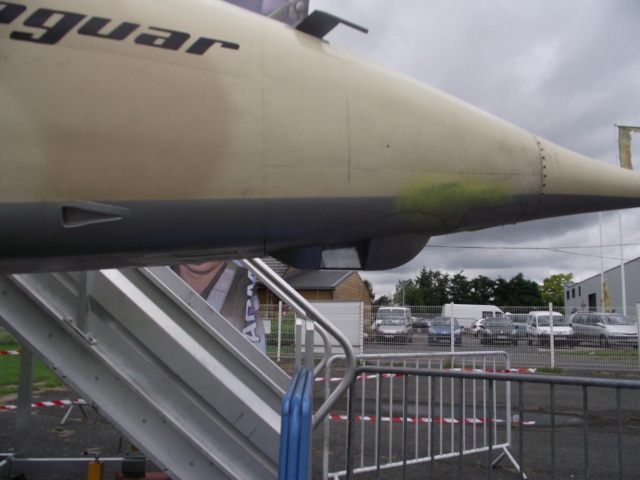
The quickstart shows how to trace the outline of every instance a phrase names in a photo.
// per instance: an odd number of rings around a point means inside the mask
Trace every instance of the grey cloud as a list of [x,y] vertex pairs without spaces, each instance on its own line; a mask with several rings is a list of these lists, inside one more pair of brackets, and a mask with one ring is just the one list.
[[[563,146],[608,163],[617,164],[617,135],[614,124],[640,125],[640,64],[638,60],[640,3],[629,0],[539,0],[531,2],[461,0],[457,1],[413,0],[394,2],[375,0],[312,0],[310,7],[329,11],[371,29],[367,37],[342,26],[328,37],[331,42],[399,70]],[[479,275],[508,278],[520,272],[528,278],[540,281],[553,273],[572,272],[581,280],[600,271],[600,248],[574,249],[569,253],[532,250],[503,250],[449,249],[428,247],[415,259],[406,265],[387,272],[363,272],[362,276],[372,281],[377,294],[390,294],[399,279],[414,278],[423,267],[455,273],[462,270],[470,278]],[[599,245],[598,214],[586,214],[465,233],[430,239],[430,245],[543,247]],[[623,212],[624,243],[640,243],[639,209]],[[617,212],[603,213],[603,244],[614,244],[620,242]],[[603,251],[605,269],[614,267],[619,261],[619,247],[605,247]],[[640,248],[625,247],[624,253],[627,260],[640,256]],[[640,134],[634,137],[634,152],[640,152]],[[633,160],[640,169],[640,156],[636,153]]]

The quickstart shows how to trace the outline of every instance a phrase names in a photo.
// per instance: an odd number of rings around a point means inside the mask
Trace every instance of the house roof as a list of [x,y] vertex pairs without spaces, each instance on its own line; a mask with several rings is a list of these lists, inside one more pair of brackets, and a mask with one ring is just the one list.
[[315,270],[297,270],[283,277],[295,290],[315,289],[316,290],[321,289],[330,290],[334,289],[351,275],[353,274],[353,271]]
[[289,285],[297,290],[313,289],[316,290],[333,290],[351,275],[354,271],[324,270],[294,270],[287,274],[287,271],[290,267],[272,257],[263,257],[262,261],[278,275],[284,278]]

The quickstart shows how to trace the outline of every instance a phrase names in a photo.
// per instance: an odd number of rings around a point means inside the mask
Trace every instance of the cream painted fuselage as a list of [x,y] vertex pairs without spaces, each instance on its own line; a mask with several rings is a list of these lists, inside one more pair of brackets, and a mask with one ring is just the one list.
[[271,255],[298,267],[387,269],[405,263],[419,252],[431,236],[569,214],[640,206],[640,175],[603,164],[564,149],[398,73],[372,63],[296,29],[221,2],[198,0],[75,1],[65,0],[0,2],[0,272],[46,271],[177,263]]

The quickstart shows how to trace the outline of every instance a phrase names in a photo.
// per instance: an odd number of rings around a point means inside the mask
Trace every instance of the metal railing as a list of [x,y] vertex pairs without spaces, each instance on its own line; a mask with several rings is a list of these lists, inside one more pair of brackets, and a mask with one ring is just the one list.
[[[359,421],[356,435],[350,438],[349,447],[357,460],[354,471],[360,473],[385,470],[442,459],[486,451],[491,448],[503,451],[517,469],[517,464],[509,452],[511,441],[511,422],[504,419],[511,419],[510,386],[507,382],[501,390],[493,389],[485,382],[472,381],[459,387],[452,381],[424,382],[417,377],[410,383],[406,375],[359,375],[357,383],[352,384],[350,392],[350,414]],[[483,371],[510,371],[509,356],[504,352],[477,352],[357,355],[356,361],[383,369],[393,365],[423,370],[442,369],[466,372]],[[330,430],[346,426],[339,421],[346,419],[344,415],[334,415],[325,420],[324,433],[323,478],[338,478],[347,474],[345,468],[336,469],[329,465],[331,453],[335,448],[329,441],[337,438]],[[332,382],[331,372],[333,364],[342,360],[342,356],[337,355],[331,358],[324,381],[325,396],[329,395]],[[486,420],[495,418],[495,411],[500,413],[504,428],[498,432],[496,422]],[[407,425],[411,425],[412,435],[408,435]],[[398,439],[402,446],[397,448]]]
[[[358,352],[368,354],[422,352],[444,352],[448,351],[467,352],[493,350],[505,350],[510,354],[512,367],[567,370],[635,372],[640,372],[640,350],[637,345],[640,341],[638,337],[623,344],[614,342],[602,342],[581,338],[574,342],[556,342],[553,350],[547,343],[534,341],[530,342],[526,335],[526,329],[519,330],[516,346],[508,342],[483,345],[480,338],[467,327],[461,337],[461,344],[454,344],[452,348],[448,342],[429,342],[428,328],[421,322],[438,315],[443,307],[433,307],[411,306],[412,312],[417,322],[410,342],[386,341],[377,340],[370,325],[371,319],[375,315],[376,307],[365,307],[361,322],[364,341],[356,347]],[[263,318],[271,318],[272,334],[267,337],[269,344],[269,356],[278,360],[294,357],[295,321],[293,315],[280,314],[278,306],[262,305]],[[543,307],[501,307],[507,311],[516,314],[542,308]],[[634,315],[626,315],[630,320],[637,320]],[[563,312],[563,308],[554,308],[555,311]]]
[[[180,368],[185,368],[185,359],[181,356],[172,356],[171,347],[161,351],[154,351],[153,355],[146,355],[147,349],[146,344],[144,344],[140,334],[143,329],[145,333],[149,333],[147,340],[152,342],[157,341],[163,344],[167,343],[157,339],[166,334],[171,341],[175,341],[174,347],[178,345],[179,341],[190,340],[189,334],[195,332],[199,333],[192,338],[197,338],[199,342],[205,342],[209,337],[205,333],[217,334],[216,338],[223,338],[225,342],[220,342],[221,348],[217,349],[219,343],[215,343],[212,348],[202,348],[207,356],[215,356],[218,351],[223,351],[223,356],[229,363],[229,372],[235,372],[240,367],[244,369],[251,369],[251,373],[256,372],[256,377],[248,375],[243,375],[238,378],[245,383],[240,386],[246,389],[251,389],[260,399],[261,403],[259,407],[263,406],[268,408],[268,412],[259,409],[251,410],[247,408],[247,415],[244,415],[244,418],[249,418],[249,415],[256,415],[255,419],[266,422],[268,418],[270,422],[268,428],[263,429],[268,433],[262,434],[252,434],[252,441],[257,443],[256,452],[260,448],[265,448],[267,453],[260,452],[259,456],[256,454],[257,461],[266,460],[260,465],[260,471],[257,466],[254,470],[262,472],[258,475],[262,478],[269,478],[264,474],[271,466],[268,462],[267,456],[275,452],[277,456],[277,443],[274,449],[273,437],[268,436],[272,433],[278,434],[278,430],[270,427],[278,423],[272,421],[274,418],[272,414],[275,410],[271,407],[277,406],[278,399],[272,402],[272,397],[277,397],[281,383],[275,384],[268,375],[270,373],[277,373],[273,370],[278,370],[281,379],[286,380],[286,375],[273,364],[273,368],[269,367],[272,363],[268,362],[264,362],[264,358],[261,353],[248,343],[246,343],[247,351],[241,349],[245,344],[241,342],[232,345],[228,339],[221,334],[213,330],[208,322],[202,320],[197,314],[199,307],[195,306],[196,302],[196,298],[200,301],[198,297],[187,297],[193,301],[193,303],[182,302],[174,309],[174,303],[171,303],[176,300],[177,295],[173,295],[171,289],[166,289],[165,278],[158,277],[157,272],[153,274],[141,270],[139,274],[135,269],[128,269],[127,272],[131,274],[132,278],[126,277],[119,271],[112,270],[102,271],[100,279],[104,276],[103,283],[99,284],[100,288],[96,286],[94,294],[100,293],[104,298],[96,296],[96,303],[95,308],[98,309],[101,301],[105,300],[114,299],[118,306],[118,312],[122,313],[122,322],[133,322],[133,327],[127,323],[127,327],[132,327],[126,332],[130,332],[131,341],[121,343],[127,343],[127,345],[143,345],[139,348],[142,353],[138,354],[138,349],[131,354],[134,359],[131,363],[136,365],[136,372],[147,365],[140,362],[137,359],[145,354],[144,358],[149,360],[149,363],[156,362],[148,367],[152,374],[165,371],[164,364],[158,366],[161,360],[163,363],[166,359],[166,365],[172,364],[180,367],[175,371],[180,371]],[[316,367],[316,374],[320,374],[326,365],[332,352],[332,346],[328,339],[330,334],[340,346],[345,355],[347,367],[345,373],[346,383],[338,388],[330,398],[328,398],[325,404],[320,405],[313,418],[313,425],[317,425],[321,424],[323,416],[327,414],[335,403],[346,393],[350,382],[355,377],[355,361],[353,348],[345,336],[319,312],[279,277],[273,273],[266,264],[261,261],[257,260],[245,260],[244,265],[263,281],[272,291],[277,292],[278,295],[287,302],[291,309],[293,309],[296,313],[298,328],[300,331],[298,338],[305,338],[307,343],[306,354],[306,362],[308,367],[314,365],[316,361],[314,357],[314,331],[319,331],[320,335],[324,341],[324,353],[320,362]],[[106,328],[100,329],[107,323],[102,321],[102,317],[92,317],[92,324],[88,330],[92,334],[85,334],[84,330],[80,330],[75,322],[66,322],[66,317],[59,319],[57,315],[54,319],[56,327],[63,328],[67,328],[72,329],[72,333],[75,333],[82,341],[76,342],[76,337],[72,335],[67,335],[70,339],[68,347],[72,346],[77,349],[90,347],[85,347],[85,343],[91,346],[97,343],[102,347],[98,352],[104,356],[106,349],[116,357],[124,355],[122,349],[118,349],[119,343],[115,340],[116,346],[111,350],[107,347],[113,345],[109,342],[112,337],[106,337],[113,331]],[[26,469],[44,469],[38,471],[44,471],[45,468],[53,469],[49,471],[77,471],[78,468],[85,468],[91,462],[91,458],[65,459],[63,463],[57,459],[17,458],[13,453],[6,456],[0,454],[0,472],[5,472],[9,470],[16,472],[17,466]],[[59,345],[53,345],[50,341],[46,344],[51,350],[55,350],[60,355],[62,355],[61,350],[64,350],[64,359],[66,367],[61,370],[68,374],[67,378],[70,382],[71,386],[76,387],[73,382],[79,378],[86,379],[88,375],[75,375],[76,371],[73,367],[91,368],[86,360],[83,356],[83,362],[74,362],[71,357],[75,355],[75,351],[73,351],[69,348],[59,348]],[[215,363],[211,361],[202,362],[203,368],[195,370],[188,370],[192,376],[183,377],[178,375],[174,376],[165,375],[176,384],[175,391],[177,395],[191,395],[191,388],[182,388],[182,385],[185,384],[187,379],[197,381],[196,375],[203,373]],[[117,275],[120,282],[115,289],[116,293],[126,290],[129,295],[136,294],[135,298],[136,302],[132,301],[128,303],[118,300],[121,297],[107,296],[112,291],[102,285],[108,283],[107,275]],[[64,298],[64,308],[73,312],[82,310],[81,298],[79,302],[74,295],[75,289],[69,289],[69,293]],[[28,338],[33,340],[37,339],[45,342],[45,339],[51,337],[51,333],[46,337],[48,330],[41,328],[35,331],[35,327],[33,330],[29,330],[26,334],[19,336],[23,340]],[[185,416],[180,423],[181,428],[189,422],[186,422],[187,417],[191,422],[196,422],[193,419],[199,418],[194,414],[199,414],[206,409],[201,409],[195,408],[188,412],[185,411],[179,412]],[[113,395],[106,395],[94,392],[92,393],[87,393],[87,398],[102,398],[103,404],[101,410],[102,414],[107,411],[105,405]],[[20,408],[18,414],[20,416],[24,414],[28,418],[30,414],[29,402],[26,395],[20,395],[21,401],[21,405],[27,405],[23,408]],[[95,360],[96,365],[95,368],[111,368],[115,371],[117,366],[119,369],[119,364],[114,367],[114,363],[111,361],[111,357],[99,365],[96,363],[103,358],[101,357]],[[202,431],[206,431],[207,435],[211,435],[212,428],[200,429],[195,428],[186,432],[180,439],[184,438],[188,438],[192,431],[198,433]],[[98,370],[94,370],[91,377],[95,376],[96,379],[112,379],[108,372],[104,374],[94,373]],[[113,376],[118,385],[125,385],[120,380],[127,375],[136,376],[128,370],[126,374]],[[116,403],[109,406],[112,407],[109,411],[112,416],[106,418],[111,419],[115,415],[120,413]],[[169,396],[151,395],[155,399],[148,402],[154,405],[159,403],[158,399],[162,399],[166,400]],[[49,309],[38,317],[43,323],[47,321],[51,322],[48,315]],[[139,303],[149,308],[149,313],[143,312],[146,316],[142,317],[141,309],[136,309]],[[216,391],[216,395],[207,396],[207,398],[216,399],[216,401],[225,403],[221,399],[223,395]],[[145,329],[140,328],[141,318],[148,319],[148,324],[152,326]],[[35,298],[39,290],[35,284],[32,289],[30,285],[29,293],[34,295],[30,298]],[[134,281],[140,281],[140,290],[128,289],[129,285],[134,285]],[[298,348],[297,362],[298,366],[302,363],[301,358],[302,347],[300,344]],[[219,454],[219,450],[215,442],[210,442],[209,445],[216,446],[211,451],[211,455]],[[205,445],[208,440],[196,440],[188,445]],[[150,441],[151,443],[156,441],[161,442],[164,440],[169,441],[163,437],[154,436]],[[243,447],[248,448],[252,446],[248,441],[238,446],[237,450],[240,451]],[[198,407],[202,407],[201,403],[201,398],[206,396],[193,396],[196,402]],[[159,269],[169,277],[173,278],[175,275],[167,269]],[[178,309],[185,312],[184,320],[181,316],[170,315],[170,313],[175,314]],[[162,323],[158,328],[152,323],[156,318],[152,315],[156,315]],[[160,416],[171,409],[158,407],[157,411]],[[27,435],[29,430],[26,428],[21,427],[16,429],[21,434]],[[144,392],[145,395],[149,395],[147,385],[143,382],[133,382],[136,386],[144,384],[144,387],[147,388]],[[31,393],[32,379],[28,379],[25,383],[29,392]],[[268,395],[260,395],[256,387],[268,390]],[[137,414],[137,411],[133,413],[130,403],[127,408],[129,417]],[[200,462],[199,465],[206,465],[202,468],[208,468],[209,465],[213,466],[214,462]],[[193,355],[185,357],[189,359],[201,360],[202,356]],[[116,418],[122,423],[115,422],[114,425],[121,425],[126,423],[121,419],[125,417],[120,416]],[[160,382],[149,381],[147,383],[157,388]],[[230,400],[226,405],[234,405],[238,402],[233,402],[233,396],[229,395]],[[188,404],[181,400],[174,402],[174,406],[180,403],[181,407]],[[247,379],[256,380],[256,384],[252,385],[246,384]],[[174,429],[177,431],[171,438],[177,437],[183,430]],[[50,310],[58,315],[58,309],[53,305]],[[43,356],[50,360],[49,350],[46,350]],[[56,282],[51,288],[52,291],[57,291],[58,284]],[[168,422],[159,422],[149,422],[149,423],[166,425]],[[16,298],[23,299],[19,291],[15,294]],[[51,360],[52,364],[60,365],[59,360]],[[121,305],[126,303],[127,306],[132,305],[131,309],[126,309]],[[187,456],[183,456],[180,459],[181,462],[186,462]],[[146,450],[153,451],[153,448],[145,444]],[[180,473],[176,473],[176,477],[187,478]],[[136,442],[139,446],[146,443],[142,440]],[[234,358],[241,362],[237,365],[233,364]],[[203,448],[202,456],[210,453]],[[212,339],[211,342],[207,343],[207,347],[211,347],[214,342]],[[247,460],[243,465],[254,465]],[[123,391],[122,395],[129,394],[122,386]],[[121,282],[127,289],[123,287],[121,291],[119,288]],[[208,388],[211,388],[212,383],[207,380]],[[119,465],[118,461],[112,461],[112,465]],[[200,383],[203,379],[210,380],[206,376],[201,377]],[[45,296],[43,302],[49,307]],[[210,407],[205,407],[213,409],[217,407],[217,404]],[[266,468],[261,468],[262,464],[268,464]],[[225,326],[225,322],[220,322],[220,326]],[[200,368],[200,363],[192,362]],[[235,355],[226,355],[226,352],[230,352]],[[200,329],[192,327],[195,323]],[[155,457],[154,459],[156,464],[160,463]],[[28,348],[32,348],[32,344],[28,343]],[[255,360],[256,370],[253,369],[254,361]],[[268,397],[269,403],[266,403],[265,397]],[[134,398],[142,398],[141,394]],[[303,336],[302,331],[303,326],[305,331]],[[140,414],[148,415],[146,411]],[[248,423],[251,419],[243,420]],[[197,343],[197,347],[200,347],[201,343]],[[102,386],[107,380],[99,384]],[[168,311],[161,310],[166,307]],[[149,280],[152,283],[148,283],[145,279]],[[180,336],[175,336],[177,331]],[[186,344],[181,346],[186,349]],[[131,425],[136,422],[128,422]],[[166,435],[165,427],[163,435]],[[250,469],[246,466],[245,471]],[[218,372],[222,369],[217,369],[216,372]],[[175,323],[177,328],[173,328]],[[44,332],[41,336],[39,332]],[[237,335],[239,339],[245,341]],[[222,386],[227,386],[228,382]],[[142,423],[146,423],[146,418]],[[147,436],[143,439],[147,441]],[[229,376],[224,378],[233,378]],[[27,368],[22,371],[26,372]],[[65,293],[68,291],[63,289]],[[20,306],[24,305],[20,302]],[[203,331],[206,335],[202,335]],[[193,345],[192,341],[189,345]],[[92,387],[95,383],[91,383]],[[236,437],[240,438],[240,434]],[[263,439],[267,439],[266,443]],[[251,458],[247,455],[247,459]],[[4,474],[0,473],[0,477]],[[15,311],[18,311],[17,306]],[[19,324],[25,323],[16,322]],[[256,357],[261,357],[261,360]],[[155,442],[152,446],[155,447]],[[236,444],[233,444],[234,449]],[[63,325],[61,327],[57,324]],[[228,393],[225,391],[225,395]],[[257,421],[254,423],[260,423]]]
[[[315,412],[313,420],[313,429],[317,428],[332,408],[348,390],[348,385],[355,377],[355,354],[351,345],[345,336],[315,308],[294,289],[272,270],[260,259],[247,259],[242,262],[273,292],[294,310],[299,318],[306,320],[305,339],[307,356],[306,361],[307,366],[311,366],[314,360],[313,333],[314,329],[320,333],[324,342],[324,353],[321,360],[314,370],[314,375],[319,375],[325,368],[331,355],[331,346],[327,336],[328,333],[336,339],[344,351],[346,366],[344,376],[345,382],[336,389]],[[297,349],[296,364],[301,364],[301,345],[299,342]],[[297,327],[301,333],[301,323]],[[301,334],[298,338],[302,338]]]
[[[544,478],[634,478],[638,470],[637,441],[638,422],[634,417],[640,395],[640,381],[596,378],[582,378],[493,372],[470,368],[452,368],[448,369],[382,365],[363,365],[356,370],[358,381],[352,382],[348,400],[346,445],[331,445],[331,453],[346,447],[343,469],[325,473],[324,478],[350,477],[365,472],[376,472],[376,478],[469,478],[474,477],[527,478],[526,472]],[[363,387],[358,382],[371,376],[376,377],[376,388],[366,392],[376,400],[369,407],[371,414],[362,416]],[[499,462],[508,457],[514,468],[497,469]],[[392,390],[393,378],[401,382],[400,388]],[[472,443],[479,431],[478,444]],[[391,401],[386,411],[381,407]],[[512,428],[518,433],[512,437]],[[382,449],[381,434],[385,444]]]

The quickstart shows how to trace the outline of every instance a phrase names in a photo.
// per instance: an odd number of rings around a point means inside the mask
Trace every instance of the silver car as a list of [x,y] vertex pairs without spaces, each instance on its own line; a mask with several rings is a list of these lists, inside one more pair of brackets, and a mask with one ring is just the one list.
[[[532,311],[528,313],[527,328],[527,335],[528,345],[532,345],[534,341],[539,346],[545,345],[550,347],[551,339],[551,325],[549,311]],[[562,343],[572,347],[575,343],[575,333],[566,321],[564,316],[560,313],[556,312],[552,312],[553,329],[554,339],[554,345]]]
[[585,342],[596,343],[603,347],[607,347],[610,345],[617,345],[633,347],[638,345],[638,325],[620,313],[592,312],[576,312],[570,316],[569,324],[574,330],[576,337],[576,343]]
[[379,324],[375,327],[376,331],[376,337],[378,341],[382,341],[386,340],[391,341],[398,341],[411,342],[413,336],[414,330],[411,322],[402,316],[389,316],[382,319]]

